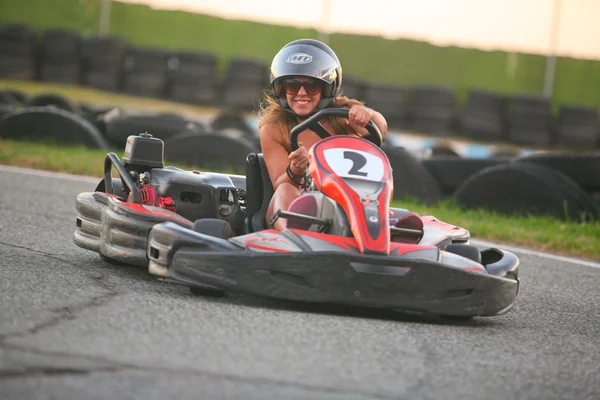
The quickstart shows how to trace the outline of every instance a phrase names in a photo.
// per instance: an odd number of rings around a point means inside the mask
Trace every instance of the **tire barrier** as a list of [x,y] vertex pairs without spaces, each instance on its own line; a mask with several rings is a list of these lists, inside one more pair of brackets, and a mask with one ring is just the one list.
[[171,137],[185,131],[205,132],[208,129],[200,122],[189,120],[179,115],[166,113],[157,114],[149,113],[140,113],[126,112],[119,109],[115,109],[104,114],[101,118],[105,127],[105,135],[111,145],[121,148],[126,141],[128,136],[145,132],[163,140],[169,139]]
[[269,68],[267,64],[257,60],[242,58],[233,58],[229,64],[222,85],[222,89],[220,103],[220,107],[227,110],[252,111],[258,110],[264,96],[264,90],[268,88],[268,84]]
[[204,132],[186,131],[165,140],[165,158],[170,162],[176,162],[203,169],[226,169],[234,173],[243,174],[245,169],[245,159],[248,154],[255,151],[255,146],[249,141],[243,137],[236,137],[232,135],[222,134],[222,132]]
[[20,24],[0,24],[0,78],[6,78],[28,80],[32,80],[36,78],[35,58],[36,42],[37,32],[32,28],[26,25]]
[[210,53],[179,52],[173,55],[172,61],[175,65],[170,71],[169,79],[168,96],[171,100],[186,103],[200,105],[213,105],[217,102],[218,94],[216,71],[217,57]]
[[[496,153],[506,155],[487,158],[461,158],[453,148],[454,143],[441,141],[428,150],[430,154],[420,159],[402,147],[394,147],[390,140],[382,145],[394,172],[394,198],[399,200],[409,197],[430,205],[444,198],[455,198],[459,204],[469,207],[487,207],[501,212],[549,214],[555,217],[578,220],[596,217],[600,204],[600,153],[575,154],[543,153],[515,157],[515,153],[498,148]],[[4,90],[0,94],[0,128],[0,138],[34,140],[50,140],[62,143],[83,145],[88,147],[121,149],[128,136],[145,131],[164,140],[169,161],[191,165],[204,169],[224,169],[243,174],[245,156],[252,152],[260,152],[260,141],[256,131],[249,124],[257,122],[240,112],[228,111],[221,112],[208,125],[177,115],[134,112],[128,112],[115,108],[73,103],[62,96],[49,93],[29,97],[25,109],[18,110],[21,93]]]
[[0,100],[0,121],[7,115],[17,110],[17,109],[14,105],[10,104],[4,103]]
[[520,162],[511,162],[489,167],[474,174],[461,184],[454,194],[458,204],[467,208],[481,208],[509,214],[532,215],[546,215],[561,219],[567,219],[575,221],[587,221],[597,218],[597,210],[593,200],[582,188],[569,177],[554,169],[544,166]]
[[0,104],[9,106],[14,107],[18,106],[18,102],[14,95],[9,91],[7,90],[0,90]]
[[436,143],[431,146],[424,149],[421,156],[422,159],[429,159],[441,157],[458,158],[462,158],[454,149],[451,144],[447,143]]
[[108,149],[108,144],[97,128],[81,116],[70,112],[53,107],[32,107],[19,110],[4,116],[0,123],[0,139],[43,141],[48,140],[71,145],[81,145],[92,148]]
[[490,157],[501,158],[512,158],[521,156],[521,150],[516,147],[508,145],[494,145],[490,147]]
[[581,150],[585,150],[596,147],[600,145],[600,126],[597,109],[589,107],[584,107],[565,105],[560,105],[557,124],[557,138],[558,144],[561,148]]
[[104,116],[108,113],[114,110],[119,110],[115,107],[97,106],[84,103],[80,103],[79,107],[81,111],[80,115],[97,128],[106,139],[106,126]]
[[127,46],[125,42],[117,38],[111,37],[90,37],[83,41],[81,58],[82,66],[82,84],[102,90],[117,92],[121,90],[124,67],[127,53]]
[[151,48],[141,48],[130,48],[126,59],[123,80],[123,92],[141,97],[160,98],[165,98],[167,93],[167,78],[169,53],[165,51]]
[[408,125],[406,123],[409,100],[409,91],[405,86],[382,84],[369,83],[364,85],[362,93],[366,105],[378,111],[384,115],[390,128],[404,128]]
[[533,146],[548,146],[552,145],[554,141],[551,132],[551,126],[552,120],[550,99],[536,94],[521,94],[511,97],[508,103],[507,118],[507,126],[508,138],[511,143]]
[[81,108],[76,104],[67,99],[63,96],[53,93],[46,93],[42,94],[35,95],[29,98],[26,104],[27,107],[52,106],[67,111],[77,114],[81,114]]
[[417,158],[404,149],[399,147],[394,147],[384,143],[382,147],[388,158],[393,171],[394,185],[394,199],[403,199],[407,197],[413,198],[428,204],[434,203],[441,199],[441,190],[436,180],[423,165],[422,161]]
[[503,95],[486,91],[478,90],[473,90],[469,92],[467,102],[463,111],[461,124],[463,136],[479,141],[495,141],[499,142],[506,141],[505,128],[505,110],[507,98]]
[[428,159],[423,159],[423,165],[436,180],[444,196],[452,196],[459,186],[474,174],[488,167],[509,162],[510,158],[485,158],[481,159],[473,158],[458,158],[450,156],[441,156]]
[[[62,29],[50,29],[40,32],[25,24],[0,24],[0,78],[29,79],[84,85],[102,90],[127,93],[132,95],[167,99],[200,106],[214,106],[229,110],[256,111],[264,97],[264,90],[268,88],[269,67],[266,61],[239,57],[230,59],[224,76],[217,76],[218,57],[214,53],[195,51],[168,51],[156,48],[130,47],[122,38],[99,36],[82,37],[75,32]],[[561,105],[556,116],[551,112],[550,99],[537,94],[502,94],[480,89],[468,90],[466,104],[459,106],[453,88],[439,85],[419,86],[405,86],[389,82],[368,82],[352,76],[345,76],[342,89],[342,94],[364,101],[384,114],[391,128],[411,130],[434,136],[460,136],[477,141],[512,144],[546,148],[557,147],[578,150],[600,147],[600,131],[596,109],[578,105]]]
[[458,112],[458,103],[453,89],[449,87],[439,86],[422,86],[412,88],[410,103],[410,116],[412,129],[419,132],[431,134],[437,136],[451,136],[455,134],[457,130]]
[[55,29],[50,29],[42,32],[38,47],[37,75],[39,80],[44,81],[71,84],[79,84],[81,79],[81,64],[80,60],[81,46],[81,38],[77,33],[65,30]]
[[257,132],[252,129],[244,117],[242,113],[234,111],[228,110],[220,112],[211,122],[210,125],[211,130],[218,131],[232,128],[241,131],[246,136],[257,136]]
[[24,105],[28,102],[29,96],[24,92],[19,90],[13,89],[2,89],[0,92],[0,103],[4,102],[7,104],[20,105]]
[[365,87],[365,83],[361,80],[357,78],[349,76],[344,76],[342,84],[342,95],[350,98],[357,99],[361,101],[365,101],[365,92],[364,94]]
[[600,192],[600,152],[595,153],[577,154],[547,153],[539,153],[524,157],[519,158],[518,161],[531,163],[551,168],[556,170],[568,176],[579,185],[587,192]]

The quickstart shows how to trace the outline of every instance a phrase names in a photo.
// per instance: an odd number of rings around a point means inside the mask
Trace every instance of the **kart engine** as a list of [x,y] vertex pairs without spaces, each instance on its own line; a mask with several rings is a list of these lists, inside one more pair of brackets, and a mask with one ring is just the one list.
[[[147,133],[128,136],[122,161],[123,168],[132,179],[139,190],[142,204],[158,207],[172,211],[192,221],[203,218],[219,218],[227,220],[234,228],[241,225],[243,221],[243,211],[239,202],[238,189],[232,186],[232,181],[227,177],[216,173],[193,171],[184,171],[177,168],[164,166],[164,141]],[[122,190],[124,185],[120,184],[120,180],[113,179],[113,187]],[[129,203],[133,201],[132,194],[122,192]]]
[[134,170],[140,174],[153,168],[164,168],[164,143],[161,139],[153,138],[149,133],[142,133],[138,135],[130,135],[127,139],[123,160],[124,167],[129,172]]
[[[123,159],[122,159],[124,168],[136,183],[140,191],[141,203],[147,205],[156,206],[174,211],[176,210],[174,200],[169,197],[158,196],[156,189],[151,183],[152,176],[151,171],[154,168],[164,168],[164,143],[160,138],[155,138],[150,134],[146,132],[138,135],[132,135],[127,138]],[[128,201],[132,201],[130,193]]]

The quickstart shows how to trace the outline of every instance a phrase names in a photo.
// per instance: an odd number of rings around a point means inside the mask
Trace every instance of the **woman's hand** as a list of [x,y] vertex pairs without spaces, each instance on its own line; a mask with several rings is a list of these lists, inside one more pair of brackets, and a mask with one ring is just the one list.
[[372,109],[359,105],[355,105],[350,109],[349,114],[348,121],[350,124],[354,124],[361,127],[365,127],[368,122],[372,119],[375,113]]
[[310,162],[308,150],[303,146],[302,142],[298,142],[300,147],[296,150],[289,154],[288,159],[292,168],[294,173],[299,174],[304,173]]

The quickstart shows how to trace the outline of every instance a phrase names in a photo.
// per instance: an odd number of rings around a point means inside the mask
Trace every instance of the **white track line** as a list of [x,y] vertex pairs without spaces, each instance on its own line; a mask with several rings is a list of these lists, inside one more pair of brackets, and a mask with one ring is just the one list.
[[93,177],[89,176],[75,175],[66,173],[54,172],[26,168],[16,167],[10,166],[0,165],[0,172],[7,172],[18,173],[27,175],[31,175],[50,178],[71,180],[75,181],[90,182],[98,183],[102,178]]
[[[554,260],[568,263],[600,269],[600,263],[570,257],[555,255],[529,249],[502,244],[473,239],[470,241],[473,245],[487,247],[498,247],[505,250]],[[16,167],[0,165],[0,171],[18,173],[59,179],[63,179],[98,183],[100,178],[62,173]],[[231,175],[235,176],[239,175]]]
[[476,246],[491,247],[495,247],[506,250],[512,252],[525,254],[567,263],[590,267],[595,268],[600,268],[600,263],[570,257],[562,256],[551,254],[529,249],[523,248],[502,244],[478,240],[473,239],[469,242]]

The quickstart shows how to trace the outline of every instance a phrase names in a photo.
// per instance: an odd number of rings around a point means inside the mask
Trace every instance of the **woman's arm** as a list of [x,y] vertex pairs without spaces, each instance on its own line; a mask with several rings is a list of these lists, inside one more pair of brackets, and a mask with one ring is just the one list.
[[350,110],[349,119],[349,123],[356,133],[360,135],[363,135],[367,133],[365,126],[371,119],[379,129],[383,138],[387,133],[387,128],[388,130],[387,122],[382,114],[370,108],[358,105],[354,105]]
[[267,124],[262,127],[260,131],[260,141],[264,159],[266,165],[269,173],[274,190],[277,190],[278,186],[285,182],[293,185],[299,187],[297,183],[291,180],[286,171],[288,165],[291,165],[291,169],[294,174],[299,175],[304,174],[303,170],[290,163],[289,155],[283,143],[283,135],[280,128],[274,124]]
[[383,138],[387,134],[388,126],[387,127],[387,122],[383,115],[377,111],[373,110],[374,114],[373,115],[372,120],[379,129]]

